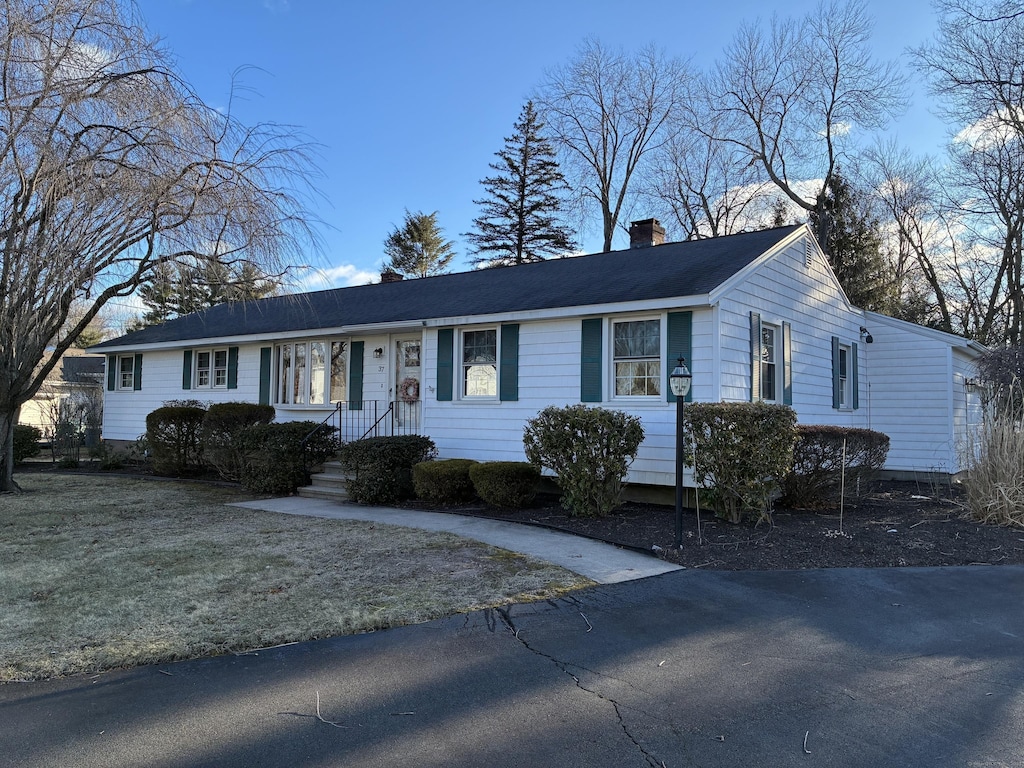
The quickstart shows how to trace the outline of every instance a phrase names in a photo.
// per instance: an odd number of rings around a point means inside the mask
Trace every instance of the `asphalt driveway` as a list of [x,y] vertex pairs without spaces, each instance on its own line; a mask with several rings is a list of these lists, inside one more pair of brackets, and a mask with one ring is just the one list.
[[25,768],[151,766],[517,766],[771,766],[971,766],[1024,766],[1024,567],[982,567],[941,569],[833,570],[754,573],[684,571],[586,590],[562,600],[491,610],[391,631],[295,645],[243,655],[40,683],[0,685],[0,764]]

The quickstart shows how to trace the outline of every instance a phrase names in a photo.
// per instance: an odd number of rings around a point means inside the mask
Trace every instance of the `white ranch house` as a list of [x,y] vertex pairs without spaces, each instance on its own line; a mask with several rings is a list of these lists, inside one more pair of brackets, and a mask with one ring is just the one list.
[[793,405],[800,423],[870,428],[890,435],[887,469],[897,473],[959,473],[962,453],[980,419],[980,394],[972,383],[973,364],[984,348],[968,340],[852,307],[807,225],[793,226],[683,243],[662,243],[664,231],[654,219],[632,224],[630,249],[531,264],[279,297],[217,307],[110,340],[92,348],[107,355],[103,438],[131,442],[145,431],[145,416],[168,400],[247,401],[274,404],[277,421],[338,419],[347,440],[370,434],[415,432],[432,437],[441,457],[523,461],[523,423],[546,406],[585,403],[626,411],[641,417],[647,434],[628,476],[632,483],[674,486],[675,405],[666,380],[678,356],[684,356],[694,378],[688,401],[737,402],[760,400]]

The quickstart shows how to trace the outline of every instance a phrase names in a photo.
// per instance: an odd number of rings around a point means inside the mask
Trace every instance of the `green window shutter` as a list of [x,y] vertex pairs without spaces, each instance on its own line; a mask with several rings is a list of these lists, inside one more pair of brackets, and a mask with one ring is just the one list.
[[453,397],[454,355],[454,328],[440,328],[438,332],[436,395],[437,401],[452,401]]
[[365,341],[353,341],[350,346],[348,405],[349,410],[363,410],[363,405],[364,350],[365,346]]
[[192,385],[192,364],[193,354],[192,350],[184,350],[183,356],[182,379],[182,390],[190,390]]
[[272,359],[272,347],[261,347],[260,352],[259,398],[259,404],[268,406],[271,402],[271,381]]
[[113,391],[116,389],[117,373],[117,365],[118,357],[115,355],[107,355],[107,391]]
[[507,324],[500,327],[499,394],[499,401],[518,401],[518,368],[519,346],[519,324]]
[[750,311],[750,341],[751,363],[751,402],[759,402],[761,398],[761,338],[762,334],[761,317],[759,313]]
[[832,335],[831,340],[832,366],[832,407],[839,410],[841,403],[840,361],[840,346],[838,337]]
[[850,363],[851,369],[850,374],[852,398],[852,406],[854,410],[859,409],[859,390],[858,367],[858,346],[855,341],[851,347],[851,358]]
[[134,356],[133,377],[133,389],[137,391],[142,389],[142,369],[143,355],[139,353]]
[[238,357],[239,347],[228,347],[227,389],[237,389],[238,371]]
[[[693,363],[691,358],[692,336],[692,311],[672,312],[668,313],[667,330],[667,358],[664,374],[664,390],[667,394],[667,402],[676,402],[676,396],[672,394],[668,381],[668,376],[676,366],[679,357],[685,358],[688,367],[693,373]],[[692,388],[685,398],[686,403],[692,401]]]
[[783,377],[783,405],[793,405],[792,380],[792,360],[791,337],[791,324],[787,322],[782,322],[782,355]]
[[603,380],[603,325],[604,321],[600,318],[582,320],[581,361],[581,402],[601,402],[603,398],[602,384]]

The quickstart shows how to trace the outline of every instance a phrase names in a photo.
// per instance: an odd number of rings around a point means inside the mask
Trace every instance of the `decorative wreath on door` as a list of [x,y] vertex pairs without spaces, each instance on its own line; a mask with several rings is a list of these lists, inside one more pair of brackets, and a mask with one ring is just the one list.
[[413,377],[406,377],[400,384],[398,389],[401,400],[406,403],[416,403],[419,399],[419,392],[420,384],[419,380]]

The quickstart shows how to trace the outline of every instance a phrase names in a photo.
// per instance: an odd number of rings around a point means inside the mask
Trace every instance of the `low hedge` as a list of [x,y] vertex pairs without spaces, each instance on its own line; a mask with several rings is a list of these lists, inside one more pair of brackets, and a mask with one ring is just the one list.
[[[873,430],[824,425],[799,425],[797,429],[797,439],[794,449],[793,467],[783,481],[781,503],[794,508],[818,508],[832,506],[838,502],[841,490],[852,497],[867,493],[874,475],[885,465],[890,443],[888,435]],[[843,470],[845,464],[845,483]]]
[[245,428],[257,424],[269,424],[275,418],[275,410],[273,406],[242,402],[213,403],[206,411],[203,421],[201,435],[204,461],[211,466],[226,480],[237,481],[241,480],[244,463],[244,456],[238,444],[238,436]]
[[485,502],[496,507],[515,508],[530,506],[535,498],[537,486],[541,475],[539,468],[532,464],[523,462],[500,461],[479,463],[469,468],[469,472],[476,494]]
[[418,498],[434,504],[457,504],[471,501],[475,495],[474,486],[470,476],[471,468],[479,462],[469,459],[447,459],[417,463],[412,470],[412,477],[415,493]]
[[349,495],[356,502],[370,504],[387,504],[414,497],[415,492],[412,477],[412,469],[415,465],[436,457],[435,445],[428,437],[417,435],[404,435],[361,439],[342,445],[338,453],[338,458],[344,469],[352,475],[345,485]]
[[320,425],[312,421],[280,423],[255,424],[243,429],[238,433],[237,442],[244,459],[241,476],[241,485],[252,492],[277,495],[292,494],[297,488],[308,484],[310,480],[310,468],[323,463],[335,453],[336,445],[332,428],[319,429],[304,445],[303,441]]
[[201,429],[206,410],[198,405],[172,402],[149,413],[146,418],[147,438],[151,454],[153,472],[158,475],[181,476],[198,471],[202,464]]

